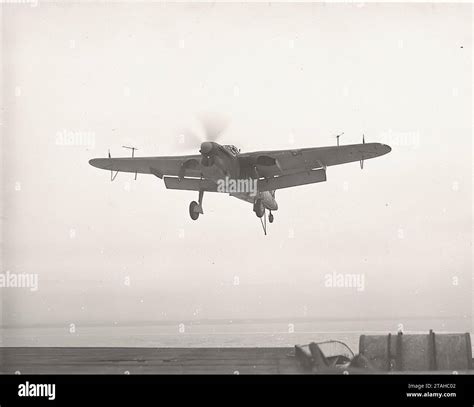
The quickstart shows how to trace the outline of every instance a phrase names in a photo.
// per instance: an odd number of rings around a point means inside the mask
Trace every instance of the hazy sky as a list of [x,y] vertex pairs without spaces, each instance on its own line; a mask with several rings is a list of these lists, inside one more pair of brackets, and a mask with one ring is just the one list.
[[[138,322],[168,319],[337,317],[358,318],[391,317],[402,322],[409,316],[472,317],[472,14],[470,5],[240,4],[40,4],[36,6],[2,4],[2,127],[3,237],[2,272],[39,274],[39,291],[23,289],[2,289],[5,324]],[[135,145],[142,156],[182,154],[176,143],[176,130],[184,126],[197,127],[196,114],[205,111],[220,112],[232,120],[221,142],[238,145],[243,151],[334,145],[333,135],[345,131],[341,143],[367,141],[391,144],[392,153],[366,162],[363,172],[357,163],[328,168],[326,183],[277,191],[278,211],[266,237],[250,205],[225,195],[205,194],[204,215],[194,222],[189,218],[188,205],[197,193],[167,190],[157,177],[120,174],[112,184],[108,173],[89,166],[88,160],[96,157],[129,155],[121,145]],[[333,273],[364,274],[365,290],[325,287],[325,275]],[[73,146],[63,142],[72,131],[76,136]]]

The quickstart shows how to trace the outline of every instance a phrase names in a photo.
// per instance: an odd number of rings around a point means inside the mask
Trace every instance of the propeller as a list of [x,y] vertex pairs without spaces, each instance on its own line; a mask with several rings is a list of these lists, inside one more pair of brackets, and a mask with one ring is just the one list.
[[206,141],[217,141],[222,135],[227,128],[229,124],[229,120],[224,116],[213,113],[204,113],[198,116],[204,129]]
[[178,147],[182,150],[191,150],[189,149],[197,150],[201,146],[202,154],[206,154],[206,150],[208,153],[212,150],[209,142],[214,142],[218,141],[228,126],[229,120],[224,116],[213,113],[203,113],[197,116],[202,128],[202,132],[197,132],[190,129],[182,129],[178,135]]

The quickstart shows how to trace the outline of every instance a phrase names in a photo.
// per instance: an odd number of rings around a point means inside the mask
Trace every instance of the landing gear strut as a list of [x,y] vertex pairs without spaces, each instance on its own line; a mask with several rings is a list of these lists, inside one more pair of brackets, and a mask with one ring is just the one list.
[[189,210],[190,216],[192,220],[196,220],[198,219],[200,214],[203,214],[202,204],[204,191],[199,191],[199,195],[198,200],[200,202],[193,201],[190,203]]
[[[267,233],[267,216],[264,204],[262,199],[257,199],[254,204],[254,208],[253,209],[257,217],[260,219],[265,236]],[[268,219],[270,223],[273,223],[274,219],[274,215],[273,215],[271,210],[270,209]]]

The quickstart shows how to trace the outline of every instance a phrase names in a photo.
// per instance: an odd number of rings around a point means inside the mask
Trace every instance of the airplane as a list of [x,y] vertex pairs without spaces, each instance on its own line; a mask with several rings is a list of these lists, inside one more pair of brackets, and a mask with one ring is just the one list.
[[391,151],[391,146],[379,143],[365,143],[365,135],[361,144],[339,145],[339,134],[336,146],[291,149],[271,151],[243,152],[233,145],[222,145],[214,141],[203,141],[200,145],[199,154],[193,155],[153,157],[134,157],[135,147],[122,146],[132,149],[132,157],[112,158],[109,151],[108,158],[94,158],[89,161],[91,166],[111,171],[112,182],[120,171],[136,174],[151,174],[163,180],[167,189],[198,191],[198,200],[190,202],[189,213],[192,220],[197,220],[203,213],[203,200],[204,192],[221,192],[245,201],[253,205],[253,210],[262,223],[263,229],[266,235],[266,210],[269,211],[269,222],[273,224],[274,218],[273,211],[277,211],[278,205],[275,196],[275,190],[327,181],[326,174],[327,167],[359,161],[361,170],[365,160],[385,155]]

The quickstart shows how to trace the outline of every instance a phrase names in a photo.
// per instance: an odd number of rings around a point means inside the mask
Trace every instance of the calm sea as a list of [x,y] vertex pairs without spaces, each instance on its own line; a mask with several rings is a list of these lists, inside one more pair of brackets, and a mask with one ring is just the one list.
[[[356,354],[358,350],[359,336],[363,334],[376,334],[385,335],[390,332],[396,333],[400,322],[392,320],[384,320],[362,321],[352,321],[270,322],[225,322],[213,323],[207,322],[146,324],[99,326],[83,326],[79,324],[50,327],[6,328],[0,329],[0,346],[98,347],[265,347],[291,347],[297,344],[330,340],[344,341]],[[432,328],[436,333],[449,332],[472,332],[472,321],[458,320],[417,320],[413,319],[403,322],[403,333],[426,333]]]

